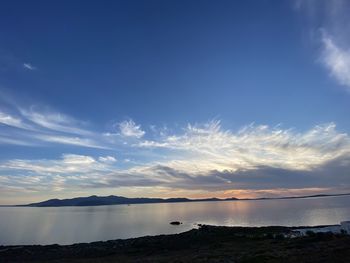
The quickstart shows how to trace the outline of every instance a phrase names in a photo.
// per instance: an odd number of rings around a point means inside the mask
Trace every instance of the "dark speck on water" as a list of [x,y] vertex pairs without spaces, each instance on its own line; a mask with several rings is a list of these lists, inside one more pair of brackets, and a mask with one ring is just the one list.
[[177,221],[173,221],[169,223],[172,225],[180,225],[183,223],[178,221]]

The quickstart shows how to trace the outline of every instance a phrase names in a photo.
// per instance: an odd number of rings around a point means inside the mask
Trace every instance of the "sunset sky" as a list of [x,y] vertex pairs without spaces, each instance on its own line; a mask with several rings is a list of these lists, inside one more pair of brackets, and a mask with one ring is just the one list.
[[350,2],[345,0],[243,1],[134,0],[130,1],[3,1],[0,5],[0,204],[19,204],[54,198],[66,198],[91,195],[120,195],[130,197],[258,197],[350,192]]

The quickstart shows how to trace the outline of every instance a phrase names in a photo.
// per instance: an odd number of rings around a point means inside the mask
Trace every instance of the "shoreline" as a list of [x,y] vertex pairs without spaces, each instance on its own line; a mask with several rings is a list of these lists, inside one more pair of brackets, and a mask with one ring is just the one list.
[[[100,206],[131,205],[157,204],[185,203],[210,202],[224,202],[235,201],[233,202],[242,201],[259,201],[280,200],[309,199],[318,198],[339,197],[346,196],[350,196],[350,193],[341,193],[339,194],[324,194],[301,196],[292,196],[272,197],[250,198],[230,198],[222,199],[218,198],[196,199],[179,198],[163,199],[159,201],[126,202],[120,203],[111,203],[95,204],[87,203],[89,204],[61,205],[54,204],[46,205],[48,204],[43,205],[41,204],[52,200],[48,200],[43,202],[28,204],[6,205],[0,205],[0,207],[31,207],[31,208],[35,207],[39,208],[52,207],[77,207]],[[51,199],[54,200],[63,201],[77,199],[85,199],[93,197],[102,198],[106,198],[103,196],[92,196],[88,197],[81,197],[69,199]],[[143,199],[148,199],[147,197]],[[178,199],[180,200],[173,200]]]
[[[350,235],[331,233],[318,233],[292,237],[287,236],[294,230],[304,228],[313,229],[336,226],[335,225],[290,227],[278,226],[255,227],[218,226],[200,225],[198,229],[193,229],[177,234],[151,236],[86,243],[78,243],[70,245],[32,245],[0,246],[0,262],[105,262],[141,262],[137,260],[141,258],[143,262],[263,262],[328,262],[321,259],[328,257],[333,262],[344,262],[343,259],[350,258]],[[305,257],[305,261],[299,261]]]

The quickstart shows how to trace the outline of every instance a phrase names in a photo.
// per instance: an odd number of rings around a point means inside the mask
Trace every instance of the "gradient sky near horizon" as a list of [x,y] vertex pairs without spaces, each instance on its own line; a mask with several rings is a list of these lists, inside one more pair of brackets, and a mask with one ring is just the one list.
[[2,1],[0,5],[0,204],[13,204],[33,202],[50,198],[65,198],[90,195],[121,195],[131,197],[257,197],[350,192],[350,16],[350,3],[344,0],[228,1],[136,0],[128,1],[20,1]]

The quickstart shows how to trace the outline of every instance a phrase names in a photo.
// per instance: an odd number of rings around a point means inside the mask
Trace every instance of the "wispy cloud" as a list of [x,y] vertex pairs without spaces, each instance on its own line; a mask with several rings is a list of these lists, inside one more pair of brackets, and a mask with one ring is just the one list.
[[[106,149],[108,148],[107,143],[103,143],[103,136],[86,128],[86,123],[75,119],[62,113],[33,106],[27,108],[18,106],[14,103],[12,103],[12,109],[8,113],[0,109],[0,144],[10,144],[31,146],[38,145],[44,146],[49,143],[69,145],[94,148]],[[25,143],[29,141],[32,143]]]
[[55,131],[74,134],[87,135],[92,133],[90,131],[79,128],[78,126],[82,124],[82,122],[78,121],[73,118],[61,113],[57,112],[47,111],[41,109],[35,109],[35,107],[30,107],[32,108],[28,110],[21,108],[19,110],[23,117],[24,117],[29,121],[34,124],[43,128],[49,129]]
[[322,41],[324,49],[322,55],[322,61],[329,70],[332,76],[342,85],[346,87],[349,92],[350,90],[350,49],[346,50],[342,48],[336,44],[334,39],[324,31],[322,35]]
[[[198,170],[200,173],[202,169],[229,170],[234,170],[262,165],[266,165],[274,167],[282,167],[292,169],[308,169],[341,155],[350,152],[350,144],[348,135],[337,132],[336,127],[333,123],[316,126],[307,132],[299,133],[290,129],[284,130],[278,127],[269,127],[265,125],[251,125],[244,127],[235,133],[228,130],[222,130],[219,120],[202,125],[188,125],[183,134],[179,135],[170,135],[159,141],[143,141],[138,144],[139,147],[164,148],[181,151],[185,160],[179,160],[173,164],[178,167],[183,166],[188,170]],[[195,159],[188,163],[189,158]]]
[[[284,129],[280,126],[272,127],[264,125],[248,125],[236,131],[224,130],[218,120],[203,124],[187,125],[181,133],[175,133],[152,140],[140,140],[125,150],[137,152],[145,150],[162,153],[166,158],[157,157],[137,164],[133,163],[124,168],[117,162],[115,157],[109,155],[96,157],[81,155],[65,154],[60,159],[46,160],[10,160],[3,162],[0,166],[0,175],[9,171],[29,178],[34,176],[35,182],[40,177],[40,187],[64,190],[81,189],[108,188],[148,187],[148,192],[157,195],[157,191],[166,189],[174,191],[186,191],[192,193],[198,191],[214,192],[222,194],[235,191],[276,193],[282,189],[297,191],[313,191],[325,189],[350,189],[350,138],[348,134],[337,131],[335,124],[331,123],[317,126],[303,132],[299,132],[293,129]],[[25,184],[21,183],[18,176],[8,177],[4,176],[3,180],[6,185],[23,187],[30,190],[37,189],[38,183],[33,183],[28,179]]]
[[113,163],[117,162],[117,159],[115,157],[111,156],[102,156],[98,158],[99,161],[103,163]]
[[292,129],[283,129],[279,127],[270,127],[263,125],[251,125],[244,127],[237,132],[222,129],[219,120],[201,125],[188,125],[182,134],[174,134],[157,141],[143,141],[133,147],[158,149],[171,151],[169,160],[159,160],[140,166],[135,166],[125,171],[116,171],[105,177],[104,184],[92,183],[91,187],[105,187],[136,186],[140,187],[157,186],[178,190],[185,189],[192,191],[200,190],[205,191],[249,190],[265,190],[270,192],[274,189],[338,189],[342,187],[350,188],[350,180],[348,173],[350,166],[350,140],[348,135],[344,133],[339,133],[333,123],[316,126],[306,132],[297,132]]
[[141,128],[141,125],[137,125],[133,120],[126,120],[118,124],[119,130],[120,128],[120,133],[122,136],[129,137],[141,138],[142,137],[145,135],[145,130],[144,132]]
[[21,139],[19,139],[9,138],[8,136],[4,136],[2,133],[0,136],[0,145],[3,144],[11,145],[28,146],[35,146],[36,144],[32,142]]
[[15,117],[0,111],[0,124],[1,124],[5,125],[19,128],[23,128],[24,126],[21,120],[21,119]]
[[38,140],[54,143],[79,146],[94,148],[104,149],[108,149],[108,147],[104,145],[100,144],[96,141],[92,139],[88,138],[74,137],[69,136],[51,135],[40,134],[35,136]]
[[38,160],[25,160],[17,159],[4,162],[0,165],[1,169],[5,169],[6,170],[10,169],[35,172],[37,176],[38,175],[58,174],[67,175],[73,175],[82,174],[91,173],[97,171],[110,171],[109,165],[94,158],[90,156],[85,155],[69,154],[63,154],[61,158],[57,160],[40,159]]
[[347,90],[350,91],[350,26],[350,2],[346,0],[295,0],[295,8],[303,14],[307,18],[305,22],[310,31],[312,36],[317,36],[316,38],[320,43],[322,47],[320,54],[320,60],[329,71],[331,76],[342,86]]
[[23,67],[28,70],[32,70],[31,71],[38,69],[36,67],[29,63],[23,63]]
[[[37,147],[50,147],[57,152],[61,150],[72,152],[88,151],[90,154],[67,154],[51,159],[12,159],[0,161],[0,171],[1,191],[5,193],[13,191],[31,192],[52,191],[93,191],[97,188],[102,189],[148,189],[147,193],[154,196],[159,194],[174,193],[182,193],[189,195],[199,191],[218,194],[251,192],[276,194],[282,189],[294,191],[317,191],[314,189],[350,189],[350,138],[348,134],[338,131],[335,123],[327,123],[315,126],[303,131],[292,128],[251,124],[236,130],[225,129],[219,120],[215,120],[200,124],[188,124],[181,129],[172,130],[171,126],[161,127],[152,126],[148,135],[141,126],[131,119],[119,122],[109,130],[98,131],[92,124],[44,107],[18,105],[14,101],[0,105],[0,144]],[[325,34],[324,39],[330,50],[334,49],[338,52],[337,47],[329,36]],[[133,160],[118,162],[115,156],[122,160]]]
[[[112,168],[110,165],[93,157],[84,155],[68,154],[63,154],[61,158],[56,160],[41,159],[37,160],[26,160],[16,159],[0,163],[0,169],[4,175],[0,175],[0,180],[3,190],[13,189],[15,187],[19,190],[36,192],[45,190],[60,191],[70,188],[78,188],[84,186],[84,181],[88,182],[96,178],[100,178],[102,175],[110,172]],[[5,175],[10,171],[11,171],[11,175]],[[107,157],[101,156],[101,158],[109,158]]]

